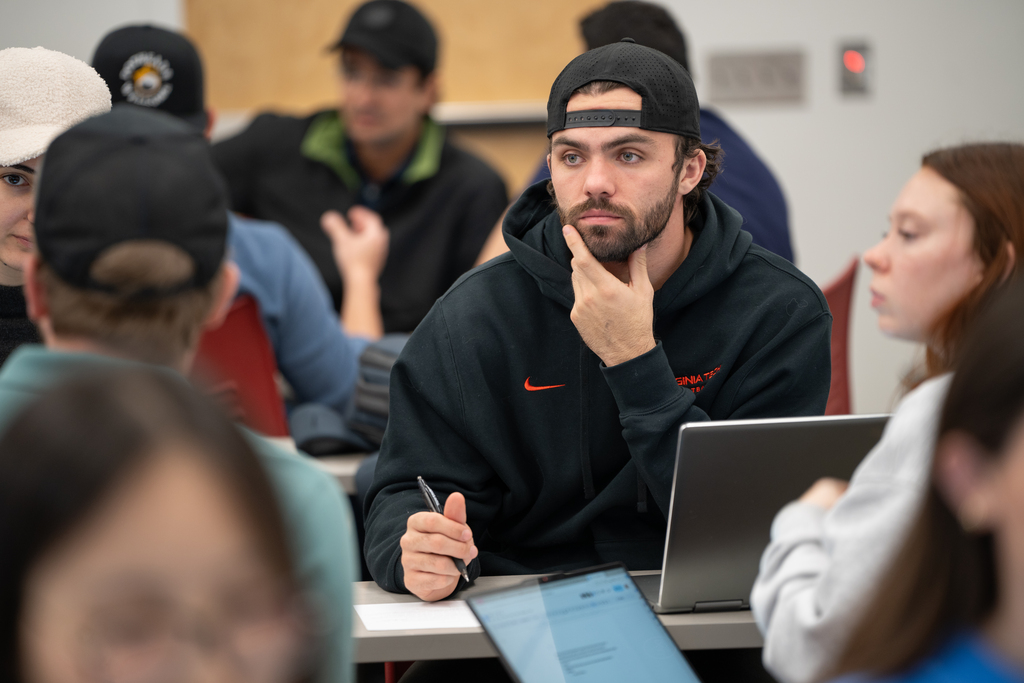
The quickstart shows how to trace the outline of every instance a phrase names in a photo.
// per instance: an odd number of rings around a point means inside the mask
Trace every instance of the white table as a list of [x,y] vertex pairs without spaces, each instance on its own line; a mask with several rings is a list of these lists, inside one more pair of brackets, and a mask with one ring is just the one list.
[[[354,635],[357,662],[405,661],[493,657],[498,656],[480,627],[455,629],[368,631],[358,616],[354,613]],[[750,611],[711,613],[659,615],[659,618],[681,650],[691,650],[762,647],[763,641]],[[374,604],[418,601],[411,595],[387,593],[372,582],[359,582],[354,585],[354,604]],[[527,578],[523,576],[481,577],[469,588],[462,592],[461,596],[517,584]],[[635,575],[649,574],[654,572],[631,572]]]

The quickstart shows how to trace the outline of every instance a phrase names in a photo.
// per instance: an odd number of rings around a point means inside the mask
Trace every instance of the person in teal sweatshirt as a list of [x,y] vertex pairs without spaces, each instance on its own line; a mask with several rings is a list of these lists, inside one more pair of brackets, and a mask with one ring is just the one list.
[[[831,317],[821,291],[791,263],[752,244],[739,215],[706,190],[717,172],[717,150],[700,142],[698,101],[687,71],[660,52],[625,41],[587,52],[573,60],[555,81],[548,104],[551,195],[542,184],[530,188],[510,210],[503,227],[511,251],[460,278],[436,304],[411,337],[391,374],[391,415],[367,504],[365,556],[373,578],[385,590],[410,592],[425,600],[445,599],[462,584],[452,557],[466,561],[471,581],[480,575],[541,573],[621,560],[631,569],[660,569],[679,425],[692,421],[823,414],[829,390]],[[446,500],[443,515],[428,512],[415,482],[419,474]]]
[[[225,259],[228,217],[226,191],[213,164],[206,141],[188,124],[167,114],[121,104],[68,130],[51,144],[38,189],[35,226],[37,252],[27,262],[25,270],[27,313],[38,326],[46,348],[27,344],[11,355],[0,373],[0,426],[10,420],[20,408],[55,384],[71,376],[141,362],[187,373],[203,327],[218,325],[225,316],[238,283],[238,269]],[[351,586],[358,564],[352,512],[335,481],[299,456],[243,430],[266,470],[280,501],[298,577],[315,612],[323,657],[314,680],[318,683],[344,683],[354,680]]]

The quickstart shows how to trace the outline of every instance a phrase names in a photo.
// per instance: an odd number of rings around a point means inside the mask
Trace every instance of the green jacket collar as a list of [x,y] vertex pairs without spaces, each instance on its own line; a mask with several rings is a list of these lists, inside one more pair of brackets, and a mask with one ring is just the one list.
[[[345,154],[345,139],[344,124],[336,111],[332,110],[320,113],[313,119],[302,141],[300,149],[303,156],[326,165],[334,171],[342,182],[351,190],[356,191],[361,184],[359,175]],[[425,121],[418,144],[411,161],[401,176],[401,181],[408,185],[433,177],[439,170],[444,139],[444,129],[428,117]]]

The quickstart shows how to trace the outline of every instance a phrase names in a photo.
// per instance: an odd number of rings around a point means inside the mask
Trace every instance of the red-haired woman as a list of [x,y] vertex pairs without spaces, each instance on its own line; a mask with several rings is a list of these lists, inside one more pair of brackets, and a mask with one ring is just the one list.
[[953,358],[982,305],[1019,272],[1024,250],[1024,146],[1013,144],[975,144],[940,150],[924,156],[921,168],[903,188],[892,209],[889,232],[863,258],[873,272],[871,291],[880,329],[888,335],[926,344],[926,362],[906,383],[912,390],[903,398],[879,442],[856,471],[850,483],[827,479],[817,482],[801,499],[786,506],[776,517],[751,598],[752,609],[765,638],[764,665],[782,682],[799,683],[822,680],[835,664],[870,597],[874,585],[904,538],[926,489],[939,411],[948,389]]
[[1024,343],[1024,283],[1018,281],[976,324],[968,334],[941,415],[930,486],[905,543],[881,579],[838,664],[837,673],[861,673],[854,681],[883,680],[892,683],[938,683],[944,681],[968,681],[984,683],[1024,683]]

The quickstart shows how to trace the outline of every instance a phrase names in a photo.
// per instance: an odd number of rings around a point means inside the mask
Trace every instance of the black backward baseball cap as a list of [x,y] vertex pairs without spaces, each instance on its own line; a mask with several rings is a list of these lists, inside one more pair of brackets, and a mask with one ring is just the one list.
[[208,121],[204,99],[204,80],[202,62],[194,45],[184,36],[176,32],[149,25],[133,25],[114,30],[104,37],[94,52],[92,65],[108,85],[114,104],[124,102],[147,108],[162,110],[185,120],[201,131],[205,130]]
[[[192,126],[169,114],[119,103],[109,113],[86,120],[60,135],[49,147],[38,189],[35,226],[37,246],[43,261],[64,281],[77,288],[138,296],[163,296],[205,286],[215,277],[225,257],[228,213],[227,191],[211,157],[208,143]],[[138,240],[157,240],[176,246],[188,254],[194,263],[194,274],[186,281],[159,288],[144,285],[129,293],[93,279],[90,272],[93,262],[111,246]]]
[[408,65],[416,66],[424,76],[431,74],[436,66],[438,40],[433,27],[423,14],[412,5],[400,0],[370,0],[355,10],[337,42],[331,46],[331,50],[340,50],[346,47],[360,49],[372,55],[386,68],[395,69]]
[[[610,126],[625,126],[680,135],[700,139],[699,104],[690,74],[676,60],[657,50],[636,44],[630,37],[619,42],[594,49],[579,55],[566,66],[553,83],[548,102],[547,136],[568,128]],[[566,112],[566,106],[573,93],[582,86],[595,81],[610,81],[623,84],[638,93],[643,100],[640,111],[616,110],[595,110]]]

